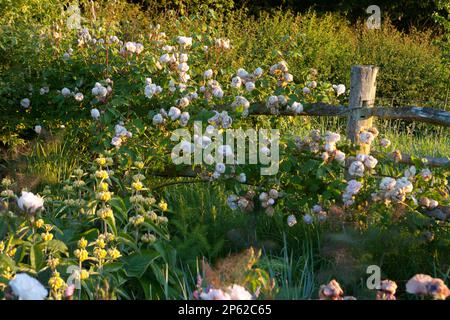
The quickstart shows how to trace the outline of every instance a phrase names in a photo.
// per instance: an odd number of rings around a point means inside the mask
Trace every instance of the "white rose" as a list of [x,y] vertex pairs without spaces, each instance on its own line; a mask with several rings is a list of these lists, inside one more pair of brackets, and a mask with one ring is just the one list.
[[356,161],[352,162],[348,170],[350,175],[354,176],[358,176],[362,177],[364,173],[364,164],[360,161]]
[[43,208],[44,200],[42,197],[35,195],[34,194],[30,192],[22,191],[21,196],[17,201],[20,209],[32,213],[36,212],[38,210]]
[[245,69],[241,68],[239,70],[238,68],[237,75],[238,77],[242,78],[246,79],[245,78],[249,77],[249,74]]
[[239,88],[242,84],[242,81],[240,77],[238,76],[236,76],[232,78],[231,86],[235,88]]
[[212,93],[214,97],[219,98],[219,99],[223,98],[224,93],[222,89],[219,87],[215,87],[217,88],[214,88]]
[[285,73],[284,76],[284,80],[287,82],[292,82],[293,80],[293,75],[289,73]]
[[171,119],[173,121],[177,120],[180,116],[181,114],[181,110],[176,107],[171,107],[169,110],[168,115]]
[[263,69],[259,67],[258,68],[257,67],[253,73],[254,76],[256,77],[260,77],[263,73]]
[[381,180],[380,185],[380,189],[385,190],[391,190],[395,187],[396,183],[396,180],[390,177],[385,177]]
[[246,176],[246,174],[244,173],[240,173],[237,178],[237,180],[241,183],[245,183],[247,179]]
[[378,161],[377,159],[370,155],[364,160],[364,164],[367,168],[371,169],[375,168],[376,164],[377,166]]
[[334,85],[333,88],[335,91],[337,96],[339,96],[345,93],[346,89],[345,85],[344,84]]
[[22,107],[26,109],[27,108],[30,106],[30,100],[27,98],[23,98],[25,99],[22,99],[20,103]]
[[42,127],[40,125],[36,125],[34,128],[34,131],[38,134],[40,134],[42,130]]
[[154,125],[158,125],[164,122],[163,116],[162,115],[158,113],[159,114],[154,115],[153,119],[152,120],[152,121]]
[[309,214],[305,214],[303,217],[303,221],[307,224],[311,224],[313,221],[313,217]]
[[76,101],[80,102],[83,101],[84,97],[84,96],[81,92],[77,92],[79,93],[76,93],[74,97]]
[[180,120],[179,120],[181,125],[184,126],[186,126],[187,125],[190,118],[190,116],[188,112],[182,112],[180,116]]
[[211,69],[209,69],[205,71],[203,75],[205,79],[207,79],[212,78],[213,74],[213,70]]
[[336,161],[342,164],[343,163],[345,162],[345,157],[346,157],[345,153],[339,150],[336,150],[336,151],[334,156]]
[[189,67],[187,63],[183,62],[178,65],[178,70],[182,72],[187,72],[189,69]]
[[186,97],[184,97],[180,99],[178,103],[178,105],[180,108],[184,108],[188,106],[190,102],[190,100]]
[[215,172],[216,171],[222,174],[223,173],[225,172],[226,168],[226,166],[222,163],[217,163],[215,168]]
[[68,88],[64,88],[61,90],[61,94],[65,97],[69,96],[71,93],[71,92]]
[[100,113],[98,109],[95,108],[91,110],[91,115],[93,119],[98,120],[100,117]]
[[297,220],[295,216],[293,215],[289,215],[287,219],[287,223],[289,227],[293,227],[296,223],[297,225]]
[[255,84],[256,83],[252,82],[248,81],[250,82],[246,82],[245,86],[247,91],[251,92],[252,91],[255,89]]
[[167,54],[163,54],[159,59],[160,62],[163,63],[169,63],[167,62],[171,61],[171,57],[170,55],[166,53]]

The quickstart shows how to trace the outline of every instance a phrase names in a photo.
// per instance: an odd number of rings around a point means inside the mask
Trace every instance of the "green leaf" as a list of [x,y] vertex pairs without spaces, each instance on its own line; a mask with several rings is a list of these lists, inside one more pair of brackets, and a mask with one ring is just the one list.
[[14,271],[16,267],[15,262],[12,258],[4,254],[0,254],[0,267],[3,269],[5,269],[9,267],[12,270],[10,271]]
[[44,259],[44,257],[42,251],[42,245],[40,244],[34,244],[30,249],[30,259],[31,267],[37,271],[35,272],[39,272],[39,271],[42,267]]
[[68,248],[66,244],[59,240],[53,239],[45,243],[45,246],[52,251],[62,253],[68,256]]
[[135,253],[124,258],[124,269],[127,276],[132,277],[141,278],[149,266],[155,259],[159,257],[158,253],[151,251],[146,250],[139,253]]

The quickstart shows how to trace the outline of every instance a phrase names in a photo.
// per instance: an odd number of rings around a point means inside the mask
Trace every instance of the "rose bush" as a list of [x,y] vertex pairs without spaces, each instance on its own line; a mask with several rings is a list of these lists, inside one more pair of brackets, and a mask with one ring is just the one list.
[[[147,32],[130,34],[125,30],[95,26],[70,31],[59,26],[40,35],[40,44],[45,44],[52,63],[45,66],[16,100],[16,108],[32,119],[38,114],[40,121],[31,127],[45,144],[45,132],[55,131],[63,125],[78,133],[80,146],[86,146],[85,158],[66,180],[36,190],[17,184],[9,178],[3,178],[1,196],[0,282],[3,296],[12,295],[20,299],[48,297],[53,299],[176,298],[228,299],[276,298],[276,283],[268,271],[254,267],[260,257],[253,252],[240,272],[221,267],[222,273],[234,275],[227,281],[218,281],[206,266],[197,273],[208,273],[206,287],[201,278],[195,284],[188,280],[178,263],[171,240],[170,219],[176,215],[160,189],[153,185],[155,177],[165,176],[193,178],[206,183],[221,183],[224,187],[229,207],[239,215],[249,215],[259,220],[264,214],[271,218],[283,217],[285,230],[305,227],[325,232],[350,224],[362,233],[375,226],[385,230],[395,220],[404,225],[404,232],[413,234],[426,232],[438,238],[436,247],[448,240],[448,221],[436,219],[431,210],[448,206],[448,169],[431,169],[425,159],[412,157],[413,164],[402,164],[400,151],[392,149],[390,141],[374,127],[365,129],[358,134],[364,148],[353,144],[339,133],[311,128],[307,136],[286,134],[291,123],[308,127],[309,123],[293,118],[311,109],[316,102],[342,103],[347,95],[345,84],[334,84],[322,79],[317,70],[310,67],[293,74],[283,56],[288,53],[274,52],[269,64],[232,67],[220,61],[233,48],[233,40],[220,35],[194,31],[188,34],[165,34],[163,26],[155,25]],[[174,163],[172,155],[178,142],[172,135],[175,130],[184,128],[193,132],[194,121],[201,121],[203,134],[181,141],[181,152],[190,156],[213,145],[228,128],[278,128],[283,134],[278,142],[267,136],[257,146],[258,158],[271,156],[279,144],[279,169],[274,175],[261,175],[262,164],[249,164],[223,160],[234,157],[234,146],[222,143],[216,148],[221,161],[210,160],[196,166]],[[342,299],[343,291],[336,281],[320,288],[319,298]],[[395,295],[393,285],[386,282],[380,294]],[[427,291],[419,294],[442,297],[427,286]],[[24,272],[42,280],[45,288],[29,278]],[[289,113],[289,119],[283,122],[278,115]],[[28,287],[31,295],[24,294]]]

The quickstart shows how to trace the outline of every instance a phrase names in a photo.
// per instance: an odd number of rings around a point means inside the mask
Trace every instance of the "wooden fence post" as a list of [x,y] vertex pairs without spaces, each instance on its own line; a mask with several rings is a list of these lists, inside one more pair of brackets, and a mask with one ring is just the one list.
[[[374,66],[353,66],[351,69],[349,111],[347,126],[347,135],[353,143],[359,144],[359,133],[364,129],[372,127],[372,117],[367,116],[367,109],[374,107],[376,88],[376,78],[379,68]],[[366,145],[361,145],[361,152],[367,155],[370,151],[370,147]]]

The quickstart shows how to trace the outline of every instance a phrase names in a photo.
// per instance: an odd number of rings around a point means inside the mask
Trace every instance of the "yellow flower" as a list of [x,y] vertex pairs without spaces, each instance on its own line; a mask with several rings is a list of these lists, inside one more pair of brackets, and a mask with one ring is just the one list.
[[46,242],[52,240],[53,238],[53,234],[52,234],[48,232],[44,233],[42,233],[41,236],[43,240],[44,241]]
[[140,215],[136,215],[136,216],[130,218],[130,222],[135,226],[139,226],[141,224],[145,221],[145,218],[144,217]]
[[121,254],[119,250],[115,248],[112,248],[108,250],[108,255],[111,259],[115,260],[113,259],[117,259],[122,256],[121,255]]
[[87,247],[88,243],[88,242],[85,238],[81,238],[78,242],[78,247],[82,249],[85,249]]
[[80,280],[84,280],[89,278],[89,272],[87,270],[83,269],[80,272]]
[[102,191],[108,191],[109,186],[108,183],[104,182],[100,182],[98,186],[99,190]]
[[111,208],[107,207],[106,207],[97,211],[97,216],[102,219],[107,219],[113,217],[113,212]]
[[60,274],[56,271],[55,271],[50,279],[48,283],[52,290],[58,290],[64,287],[65,286],[65,282],[64,281],[60,276]]
[[3,178],[1,182],[1,185],[5,188],[7,188],[12,185],[12,180],[8,178]]
[[59,259],[57,258],[49,258],[47,261],[47,265],[52,269],[56,269],[56,268],[59,264]]
[[138,169],[143,169],[144,167],[144,163],[141,161],[137,161],[134,163],[135,165]]
[[111,200],[112,194],[111,192],[107,191],[102,191],[97,193],[97,199],[101,201],[106,202],[110,200]]
[[10,248],[7,252],[7,254],[9,257],[13,257],[16,253],[17,249],[15,248]]
[[2,277],[8,280],[12,279],[14,275],[14,274],[10,268],[11,267],[6,267],[5,271],[2,273]]
[[132,184],[132,188],[137,191],[138,191],[142,190],[143,186],[143,184],[139,181],[134,182]]
[[105,166],[107,162],[107,159],[105,157],[101,156],[99,157],[95,160],[97,164],[101,166]]
[[5,248],[5,244],[4,241],[0,241],[0,253],[4,253],[3,252]]
[[115,238],[114,234],[110,233],[107,233],[106,238],[107,241],[110,242],[115,240]]
[[82,169],[75,169],[74,171],[74,175],[78,177],[81,177],[83,174],[84,173]]
[[85,249],[76,249],[74,252],[75,257],[77,257],[78,258],[80,262],[82,262],[88,259],[88,251]]
[[36,228],[40,228],[44,225],[44,221],[43,219],[40,219],[36,220],[34,224]]
[[107,171],[103,170],[99,170],[95,172],[95,176],[100,179],[104,179],[103,180],[108,178],[109,176]]
[[163,211],[167,211],[168,209],[168,204],[163,200],[161,200],[159,204],[159,208]]
[[104,249],[97,247],[96,247],[93,252],[94,254],[98,259],[102,259],[106,258],[107,254],[107,251]]
[[104,239],[102,238],[98,238],[95,243],[97,247],[101,248],[105,248],[106,244]]
[[150,233],[148,233],[144,234],[141,238],[141,241],[145,243],[152,243],[156,241],[156,239],[155,235],[154,235]]

